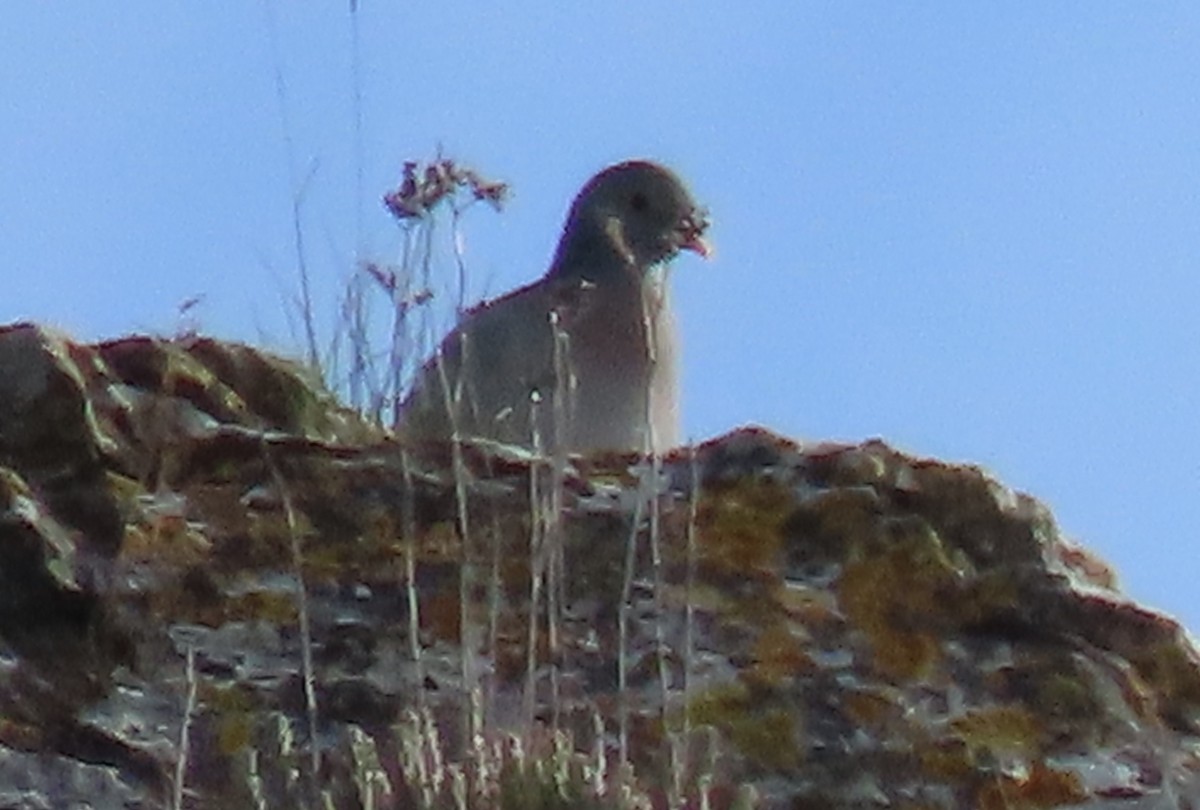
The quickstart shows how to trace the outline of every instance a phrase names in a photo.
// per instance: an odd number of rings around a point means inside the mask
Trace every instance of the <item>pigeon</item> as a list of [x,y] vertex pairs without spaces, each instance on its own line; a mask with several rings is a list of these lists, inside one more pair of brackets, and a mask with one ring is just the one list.
[[605,451],[659,453],[679,444],[678,342],[668,293],[667,263],[685,249],[707,258],[712,250],[704,235],[710,222],[676,174],[651,161],[631,160],[608,167],[586,182],[571,206],[550,268],[541,280],[470,309],[418,373],[402,409],[400,434],[412,440],[489,440],[545,454],[588,454]]

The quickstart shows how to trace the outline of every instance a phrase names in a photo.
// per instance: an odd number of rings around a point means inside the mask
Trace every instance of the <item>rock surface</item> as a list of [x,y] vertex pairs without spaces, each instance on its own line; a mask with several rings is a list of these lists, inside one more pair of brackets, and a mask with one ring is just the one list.
[[167,341],[136,337],[84,346],[36,325],[0,326],[0,808],[137,808],[452,807],[580,807],[1189,808],[1200,805],[1200,655],[1178,624],[1123,597],[1106,565],[1061,536],[1046,508],[976,469],[907,456],[881,444],[804,446],[748,428],[652,464],[630,457],[578,460],[564,467],[495,445],[402,447],[340,405],[293,364],[245,347],[196,338]]

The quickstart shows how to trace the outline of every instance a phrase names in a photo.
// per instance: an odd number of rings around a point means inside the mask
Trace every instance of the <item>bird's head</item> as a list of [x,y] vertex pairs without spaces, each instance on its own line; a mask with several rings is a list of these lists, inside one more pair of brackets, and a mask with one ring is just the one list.
[[689,250],[707,258],[712,250],[704,235],[710,223],[706,211],[697,205],[679,178],[666,168],[649,161],[629,161],[606,168],[584,186],[571,207],[552,273],[563,275],[601,270],[616,257],[623,268],[643,272],[653,266],[671,259],[681,250]]

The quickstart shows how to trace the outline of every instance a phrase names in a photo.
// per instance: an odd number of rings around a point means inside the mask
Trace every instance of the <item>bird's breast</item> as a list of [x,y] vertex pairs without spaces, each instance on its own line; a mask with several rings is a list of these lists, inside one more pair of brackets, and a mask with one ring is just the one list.
[[676,339],[669,303],[661,287],[635,291],[637,295],[596,295],[575,313],[574,320],[567,325],[570,367],[573,383],[573,445],[596,447],[642,447],[646,436],[655,435],[655,446],[677,439]]

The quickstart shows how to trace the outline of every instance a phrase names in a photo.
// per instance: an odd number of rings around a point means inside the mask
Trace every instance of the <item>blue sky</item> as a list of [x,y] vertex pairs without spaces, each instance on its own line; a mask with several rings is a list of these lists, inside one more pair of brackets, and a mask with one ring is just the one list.
[[400,238],[377,200],[397,181],[402,161],[443,152],[513,185],[514,198],[502,214],[473,209],[464,226],[474,292],[499,292],[541,275],[574,192],[598,168],[629,156],[651,156],[676,167],[714,214],[715,261],[682,258],[673,275],[684,341],[686,429],[699,440],[754,421],[796,438],[856,441],[877,436],[916,454],[976,463],[1051,504],[1063,529],[1115,564],[1131,594],[1200,628],[1200,454],[1197,266],[1200,262],[1200,7],[1193,3],[758,3],[749,14],[744,4],[407,3],[359,0],[356,81],[354,24],[346,2],[181,4],[128,0],[118,8],[29,2],[9,8],[0,38],[0,245],[0,322],[34,318],[90,339],[136,331],[173,332],[180,302],[203,295],[194,317],[205,331],[295,352],[284,300],[296,288],[291,209],[294,188],[304,185],[301,221],[319,302],[329,313],[357,255],[393,260]]

